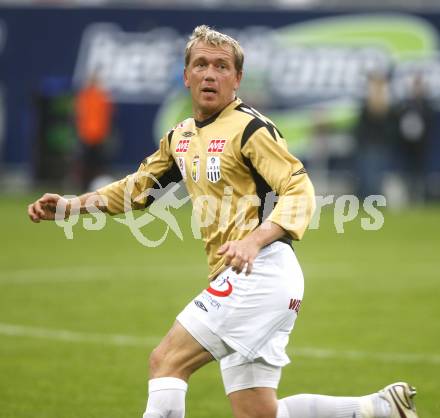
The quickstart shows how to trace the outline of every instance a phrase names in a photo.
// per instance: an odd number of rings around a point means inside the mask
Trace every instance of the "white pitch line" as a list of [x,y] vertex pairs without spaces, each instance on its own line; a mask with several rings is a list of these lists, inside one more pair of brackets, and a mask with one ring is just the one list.
[[[120,273],[123,279],[138,280],[149,280],[155,277],[152,272],[170,273],[175,272],[183,273],[194,272],[192,273],[206,272],[207,277],[207,266],[200,264],[184,264],[177,266],[169,264],[163,264],[159,265],[149,264],[150,265],[107,266],[103,265],[87,266],[62,267],[31,269],[23,269],[7,271],[0,271],[0,284],[20,284],[74,282],[108,280],[115,277],[114,273]],[[166,273],[167,280],[181,280],[181,275],[176,274],[175,277]],[[161,275],[161,281],[164,277]]]
[[24,326],[0,323],[0,334],[5,336],[22,337],[36,338],[68,342],[85,343],[95,343],[107,345],[144,347],[157,345],[161,338],[152,336],[148,337],[140,337],[123,335],[111,334],[84,333],[75,331]]
[[[5,336],[35,338],[78,343],[94,343],[106,345],[141,347],[145,348],[156,346],[162,338],[158,336],[151,336],[145,337],[111,334],[85,333],[67,330],[52,329],[0,323],[0,335]],[[292,347],[288,349],[290,355],[307,358],[346,360],[368,360],[391,363],[440,365],[440,355],[435,354],[370,352],[366,351],[346,350],[339,350],[305,347]]]
[[376,352],[371,352],[351,350],[335,350],[315,348],[294,348],[289,349],[290,354],[302,357],[322,359],[333,359],[356,360],[372,360],[382,362],[416,364],[423,364],[440,365],[440,355],[434,354],[399,353]]

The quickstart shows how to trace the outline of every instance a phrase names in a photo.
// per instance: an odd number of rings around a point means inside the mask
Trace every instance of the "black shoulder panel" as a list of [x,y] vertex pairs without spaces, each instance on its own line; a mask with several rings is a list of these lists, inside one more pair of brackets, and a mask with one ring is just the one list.
[[257,117],[254,117],[248,124],[244,130],[243,133],[241,141],[241,148],[243,148],[249,139],[256,131],[262,127],[267,127],[266,123]]
[[244,109],[248,109],[247,110],[252,112],[253,113],[250,107],[244,103],[240,103],[240,104],[236,106],[235,110],[241,111],[247,113],[249,113],[244,110]]
[[174,129],[173,129],[169,131],[168,136],[168,143],[170,147],[170,145],[172,140],[173,132],[174,134]]
[[281,138],[283,137],[281,133],[275,125],[270,122],[263,119],[259,114],[246,104],[241,103],[234,109],[255,117],[249,122],[243,133],[241,144],[242,148],[255,131],[262,127],[265,127],[273,139],[277,141],[275,130]]
[[265,180],[258,172],[253,165],[250,159],[243,157],[244,162],[249,169],[252,177],[255,183],[257,196],[259,197],[261,203],[258,209],[259,223],[260,225],[263,220],[263,215],[265,200],[267,193],[271,192],[272,190],[268,183]]
[[275,129],[274,125],[273,125],[269,123],[266,126],[268,131],[271,135],[274,140],[277,141],[276,135],[275,133]]

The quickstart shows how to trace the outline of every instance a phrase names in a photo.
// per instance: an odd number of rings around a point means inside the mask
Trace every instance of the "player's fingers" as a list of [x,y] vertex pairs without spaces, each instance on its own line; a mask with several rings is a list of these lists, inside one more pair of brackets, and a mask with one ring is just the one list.
[[46,205],[50,204],[53,200],[51,199],[49,195],[43,195],[37,202],[41,203],[39,204],[42,205]]
[[232,271],[238,274],[240,273],[240,271],[238,263],[233,260],[232,261],[231,263]]
[[32,221],[34,217],[35,216],[33,210],[33,204],[29,204],[27,208],[27,212],[29,217]]
[[246,262],[246,260],[241,253],[237,253],[233,260],[232,261],[233,271],[234,271],[238,274],[240,274],[243,270],[245,266]]
[[45,193],[39,200],[40,202],[45,203],[55,203],[59,200],[60,196],[56,194],[50,193]]
[[49,202],[43,205],[43,206],[46,212],[56,213],[57,204],[53,202]]
[[30,204],[29,206],[28,204],[28,215],[31,221],[36,223],[40,222],[40,220],[34,209],[34,204]]
[[226,253],[225,254],[225,265],[228,266],[232,264],[232,260],[235,258],[236,254],[235,248],[233,246],[229,246],[229,247]]
[[219,255],[223,255],[227,250],[228,252],[228,250],[230,246],[230,242],[227,242],[221,246],[218,250],[217,253]]
[[240,274],[243,270],[245,266],[245,263],[243,262],[239,262],[241,263],[237,263],[237,266],[232,270],[234,271],[238,274]]
[[250,259],[247,261],[246,272],[245,274],[248,275],[252,272],[253,264],[253,259]]
[[243,272],[245,272],[246,274],[248,267],[248,258],[246,258],[248,257],[244,258],[240,267],[241,267],[240,273]]
[[61,198],[59,195],[49,194],[45,194],[40,200],[39,198],[39,202],[41,206],[45,211],[47,216],[47,212],[51,212],[54,213],[56,212],[56,208]]
[[39,200],[42,205],[43,206],[49,210],[54,212],[56,209],[56,207],[62,198],[58,195],[50,194],[46,194]]
[[44,219],[45,217],[45,212],[43,208],[40,200],[36,202],[35,201],[34,207],[34,211],[36,212],[40,219]]

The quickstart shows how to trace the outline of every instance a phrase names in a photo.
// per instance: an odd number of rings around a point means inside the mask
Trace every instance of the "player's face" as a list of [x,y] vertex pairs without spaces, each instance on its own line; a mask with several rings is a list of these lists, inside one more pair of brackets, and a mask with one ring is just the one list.
[[241,80],[242,74],[237,72],[234,63],[234,55],[232,47],[228,45],[217,47],[201,42],[197,42],[191,49],[190,61],[184,72],[184,78],[185,86],[190,89],[195,117],[198,120],[203,120],[220,111],[232,101],[233,101]]

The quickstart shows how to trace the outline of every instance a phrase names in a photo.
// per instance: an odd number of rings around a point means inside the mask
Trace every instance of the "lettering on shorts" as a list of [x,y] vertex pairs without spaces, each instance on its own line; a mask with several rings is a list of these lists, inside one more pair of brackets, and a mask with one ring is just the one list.
[[203,300],[210,304],[210,306],[217,310],[218,310],[221,308],[221,304],[216,300],[209,294],[203,292],[201,296]]
[[290,299],[289,305],[288,309],[291,310],[295,311],[298,315],[301,305],[301,303],[302,301],[298,299]]

